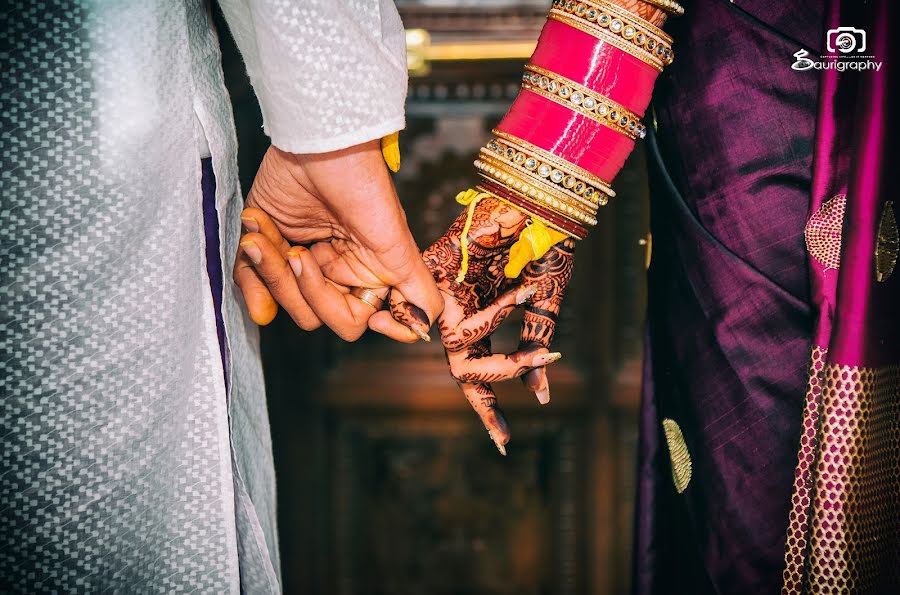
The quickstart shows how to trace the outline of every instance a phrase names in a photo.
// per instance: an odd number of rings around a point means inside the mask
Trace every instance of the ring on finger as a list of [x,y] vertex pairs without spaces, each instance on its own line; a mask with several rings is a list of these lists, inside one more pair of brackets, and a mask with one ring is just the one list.
[[352,287],[349,293],[361,301],[371,306],[376,310],[380,310],[384,304],[384,299],[378,296],[379,295],[369,288],[357,287]]

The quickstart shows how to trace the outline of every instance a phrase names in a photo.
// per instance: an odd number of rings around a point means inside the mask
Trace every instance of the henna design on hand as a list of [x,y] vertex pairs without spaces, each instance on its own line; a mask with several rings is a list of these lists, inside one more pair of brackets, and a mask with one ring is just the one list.
[[[571,278],[574,262],[574,240],[567,239],[552,247],[542,258],[527,265],[517,279],[507,279],[504,270],[509,258],[509,249],[530,220],[524,213],[495,198],[484,198],[475,206],[468,236],[468,270],[461,283],[456,280],[462,260],[460,236],[465,226],[467,212],[462,212],[443,236],[425,250],[423,257],[445,298],[445,310],[438,323],[450,371],[484,424],[498,448],[504,454],[509,435],[508,425],[499,407],[491,383],[519,377],[528,388],[536,393],[541,404],[550,401],[545,366],[561,357],[549,351],[564,293]],[[510,354],[493,354],[490,345],[490,336],[516,307],[526,306],[518,350]],[[394,315],[407,317],[401,304],[392,303],[391,310]]]

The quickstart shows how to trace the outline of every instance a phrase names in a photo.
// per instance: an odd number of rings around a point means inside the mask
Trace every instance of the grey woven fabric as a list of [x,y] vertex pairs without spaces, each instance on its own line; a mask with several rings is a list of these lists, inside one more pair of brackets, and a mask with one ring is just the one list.
[[223,309],[227,331],[230,393],[226,393],[204,256],[200,184],[201,153],[208,142],[216,170],[224,270],[229,272],[239,231],[240,192],[237,184],[234,133],[215,34],[205,5],[198,0],[83,3],[23,1],[4,7],[0,108],[0,218],[0,592],[272,593],[279,591],[272,461],[256,331],[244,314],[232,284],[226,283]]

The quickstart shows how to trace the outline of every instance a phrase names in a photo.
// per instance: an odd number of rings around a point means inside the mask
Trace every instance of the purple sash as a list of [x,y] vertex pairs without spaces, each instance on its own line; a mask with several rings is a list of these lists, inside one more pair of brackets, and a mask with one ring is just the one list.
[[883,62],[881,71],[822,71],[810,216],[806,231],[813,299],[817,312],[799,454],[787,537],[784,594],[815,592],[900,593],[900,359],[898,353],[900,326],[900,271],[896,271],[898,235],[888,168],[897,165],[897,67],[896,36],[888,28],[897,15],[895,1],[872,2],[863,16],[860,3],[834,1],[827,17],[827,28],[857,26],[868,34],[866,53]]

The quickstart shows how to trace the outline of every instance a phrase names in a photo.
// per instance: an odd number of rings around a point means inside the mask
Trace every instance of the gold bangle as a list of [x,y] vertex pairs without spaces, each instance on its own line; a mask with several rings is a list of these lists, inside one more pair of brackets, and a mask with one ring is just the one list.
[[567,199],[572,204],[588,212],[595,213],[599,206],[606,203],[591,198],[587,198],[574,192],[575,179],[569,179],[570,188],[561,183],[557,183],[547,178],[540,177],[533,172],[520,165],[500,157],[492,150],[486,147],[480,150],[480,159],[504,168],[504,170],[530,182],[538,190],[542,190],[547,194]]
[[547,98],[572,110],[583,114],[611,129],[624,135],[633,140],[646,137],[646,128],[641,121],[639,116],[620,104],[575,82],[556,73],[528,63],[525,67],[526,72],[523,76],[523,88]]
[[635,21],[631,23],[637,30],[644,29],[648,36],[656,38],[658,42],[671,46],[673,39],[661,29],[640,16],[617,4],[608,0],[579,0],[598,9],[610,12],[613,16],[617,16],[624,21]]
[[502,170],[502,168],[477,159],[474,164],[480,175],[489,180],[502,184],[525,200],[550,211],[579,226],[594,226],[597,222],[596,217],[588,213],[572,208],[572,213],[568,212],[567,205],[560,201],[558,196],[539,192],[534,196],[530,191],[533,187],[515,176]]
[[673,16],[682,16],[684,13],[684,7],[678,2],[674,0],[641,0],[646,3],[656,7]]
[[551,205],[555,201],[560,204],[552,206],[560,210],[560,213],[585,223],[588,221],[580,215],[588,218],[595,217],[600,205],[589,203],[583,199],[567,193],[543,180],[528,176],[526,172],[510,164],[492,157],[483,148],[479,158],[481,162],[513,177],[513,188],[525,194],[546,205]]
[[602,0],[576,2],[575,0],[555,0],[548,18],[559,21],[578,29],[619,48],[653,67],[660,72],[674,60],[670,37],[647,21],[619,6]]
[[597,222],[595,215],[578,206],[567,201],[558,194],[553,192],[544,192],[528,181],[522,179],[513,172],[508,171],[502,163],[479,159],[474,162],[475,167],[482,176],[501,183],[528,201],[534,204],[550,210],[578,225],[594,226]]
[[592,192],[586,192],[590,187],[576,177],[561,170],[552,168],[549,164],[541,163],[521,152],[515,152],[514,148],[506,145],[501,141],[494,139],[481,149],[480,153],[486,158],[494,159],[506,163],[527,178],[534,180],[547,188],[549,192],[556,193],[560,192],[566,194],[575,201],[583,203],[587,208],[594,209],[608,202],[606,196],[595,188],[591,188]]
[[[533,169],[541,177],[551,177],[554,181],[559,175],[553,176],[553,169],[557,169],[564,174],[561,179],[565,181],[565,175],[573,176],[576,181],[582,181],[585,185],[585,191],[575,191],[596,202],[604,202],[603,197],[613,198],[616,194],[608,182],[582,168],[567,161],[526,141],[499,129],[493,129],[492,133],[497,137],[494,141],[509,159],[519,160],[515,153],[522,152],[524,158],[523,165],[528,169]],[[534,158],[537,163],[533,166],[528,161],[529,157]],[[515,152],[510,157],[510,149]],[[597,194],[603,195],[598,198]]]

